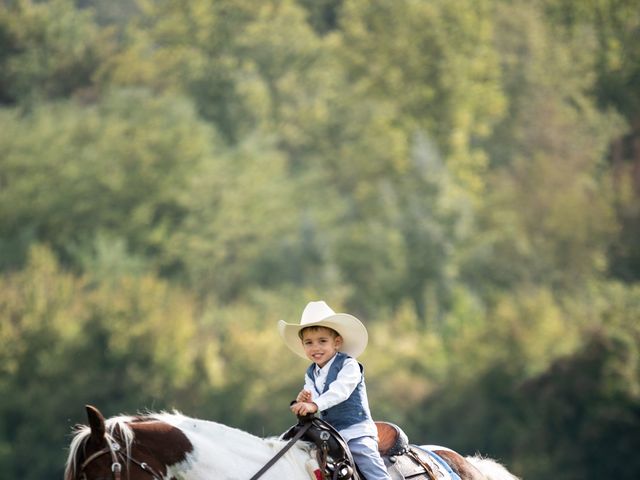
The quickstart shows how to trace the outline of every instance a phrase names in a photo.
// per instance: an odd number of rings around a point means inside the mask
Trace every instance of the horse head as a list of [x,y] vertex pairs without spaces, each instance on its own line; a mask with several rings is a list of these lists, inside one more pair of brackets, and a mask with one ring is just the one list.
[[79,425],[72,441],[65,471],[65,480],[120,480],[124,478],[131,480],[161,480],[165,475],[169,467],[185,460],[187,454],[192,448],[187,438],[177,429],[153,417],[116,417],[106,421],[100,411],[94,407],[87,404],[86,409],[89,425]]

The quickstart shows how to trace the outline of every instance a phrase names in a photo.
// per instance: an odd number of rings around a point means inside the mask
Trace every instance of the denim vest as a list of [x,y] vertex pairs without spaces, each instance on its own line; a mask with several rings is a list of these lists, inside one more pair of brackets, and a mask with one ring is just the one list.
[[[348,399],[324,411],[320,412],[321,418],[329,423],[339,431],[353,425],[367,420],[372,421],[372,419],[369,408],[364,378],[364,367],[358,362],[362,375],[360,381]],[[335,359],[330,367],[324,387],[323,391],[317,393],[325,393],[328,389],[330,384],[337,379],[338,374],[348,356],[344,353],[338,352]],[[316,365],[314,362],[307,370],[307,374],[313,381],[315,378],[315,371]]]

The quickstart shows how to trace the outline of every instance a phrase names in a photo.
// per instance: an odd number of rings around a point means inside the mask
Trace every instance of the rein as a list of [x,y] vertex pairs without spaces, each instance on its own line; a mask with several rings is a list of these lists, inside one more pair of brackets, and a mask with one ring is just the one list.
[[121,452],[121,448],[119,444],[114,441],[107,440],[107,446],[91,455],[84,461],[80,467],[80,475],[83,479],[84,471],[94,460],[109,453],[112,461],[111,468],[114,480],[121,480],[122,470],[122,461],[132,462],[145,472],[149,474],[153,480],[161,480],[163,477],[145,462],[141,462],[130,456]]
[[312,423],[310,421],[305,423],[284,447],[266,464],[253,476],[252,476],[250,480],[255,480],[259,478],[277,462],[304,434],[311,427]]

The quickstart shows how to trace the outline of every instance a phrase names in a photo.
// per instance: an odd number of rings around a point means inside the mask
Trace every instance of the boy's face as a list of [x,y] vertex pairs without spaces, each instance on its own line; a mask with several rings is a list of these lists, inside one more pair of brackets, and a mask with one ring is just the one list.
[[309,359],[322,368],[336,353],[342,344],[342,337],[332,330],[324,327],[308,328],[302,332],[302,342],[305,353]]

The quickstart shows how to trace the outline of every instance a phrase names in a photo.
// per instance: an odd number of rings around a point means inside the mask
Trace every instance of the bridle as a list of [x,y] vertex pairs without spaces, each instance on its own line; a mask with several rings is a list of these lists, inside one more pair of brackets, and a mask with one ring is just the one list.
[[107,439],[107,446],[86,458],[80,467],[80,480],[86,480],[86,475],[84,471],[92,462],[104,455],[109,454],[111,458],[111,469],[114,480],[121,480],[122,474],[122,464],[126,462],[135,464],[142,470],[150,475],[153,480],[161,480],[162,476],[145,462],[141,462],[129,455],[121,451],[121,446],[115,440]]

